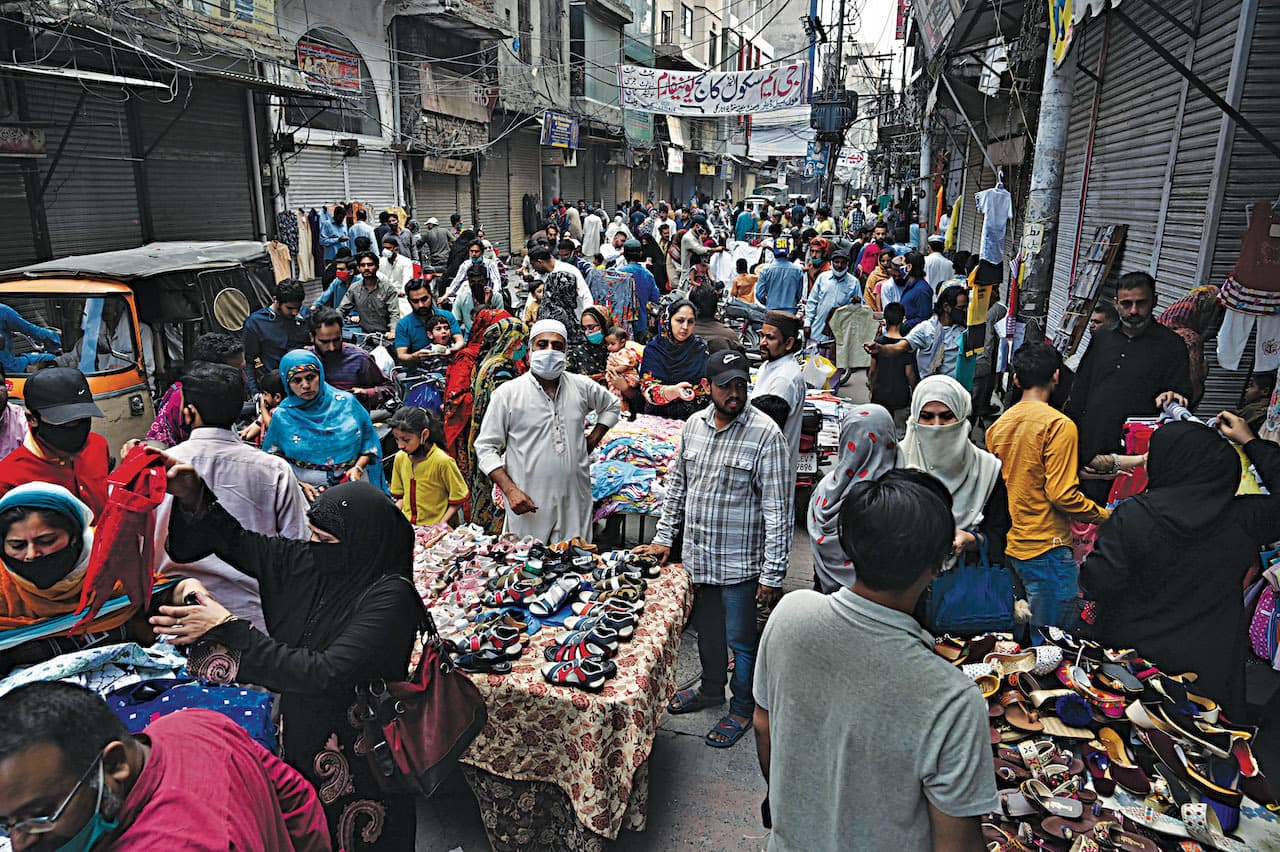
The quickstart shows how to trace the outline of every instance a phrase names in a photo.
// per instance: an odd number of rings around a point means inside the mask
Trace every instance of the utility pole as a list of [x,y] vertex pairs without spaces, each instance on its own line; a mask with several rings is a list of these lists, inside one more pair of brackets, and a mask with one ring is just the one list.
[[1059,213],[1073,89],[1073,62],[1064,62],[1061,68],[1055,67],[1052,51],[1052,32],[1047,37],[1046,58],[1029,194],[1027,200],[1021,246],[1023,257],[1023,275],[1019,285],[1018,318],[1027,325],[1025,340],[1043,340],[1046,332],[1049,297],[1052,286],[1053,263],[1059,222]]

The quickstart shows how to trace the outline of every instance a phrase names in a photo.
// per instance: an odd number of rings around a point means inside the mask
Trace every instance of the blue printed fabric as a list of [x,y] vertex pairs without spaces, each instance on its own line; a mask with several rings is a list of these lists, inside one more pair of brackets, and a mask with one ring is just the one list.
[[647,470],[626,462],[614,461],[603,461],[593,464],[591,469],[592,481],[592,500],[600,500],[617,493],[625,486],[632,484],[646,485],[656,477],[654,470]]

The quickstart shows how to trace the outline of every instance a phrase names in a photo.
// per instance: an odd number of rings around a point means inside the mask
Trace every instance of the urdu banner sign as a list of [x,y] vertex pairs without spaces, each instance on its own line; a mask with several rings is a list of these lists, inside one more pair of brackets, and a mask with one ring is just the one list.
[[311,84],[349,94],[362,94],[362,86],[359,56],[315,41],[300,39],[297,44],[297,56],[298,66],[307,76]]
[[803,105],[806,97],[807,65],[802,61],[776,67],[742,72],[711,72],[683,71],[624,65],[619,66],[620,104],[627,110],[697,117],[765,112]]

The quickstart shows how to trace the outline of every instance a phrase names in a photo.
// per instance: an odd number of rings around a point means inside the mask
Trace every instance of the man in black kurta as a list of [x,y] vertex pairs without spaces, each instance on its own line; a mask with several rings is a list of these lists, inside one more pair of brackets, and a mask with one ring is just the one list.
[[[1170,390],[1186,399],[1191,390],[1188,356],[1185,343],[1177,334],[1154,321],[1152,314],[1156,304],[1155,281],[1145,273],[1135,272],[1122,276],[1117,287],[1117,306],[1122,319],[1117,326],[1096,331],[1076,374],[1065,411],[1078,425],[1081,464],[1086,464],[1099,453],[1120,452],[1124,421],[1130,416],[1152,416],[1159,412],[1154,403],[1158,395]],[[1105,500],[1111,484],[1109,480],[1091,480],[1082,484],[1083,491],[1095,500]]]

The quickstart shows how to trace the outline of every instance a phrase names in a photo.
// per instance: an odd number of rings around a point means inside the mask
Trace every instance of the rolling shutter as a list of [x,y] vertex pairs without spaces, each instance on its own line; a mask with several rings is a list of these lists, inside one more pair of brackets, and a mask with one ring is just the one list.
[[303,147],[293,154],[283,156],[287,184],[285,192],[287,206],[291,209],[316,209],[345,200],[347,193],[341,151],[329,148]]
[[247,138],[245,89],[196,79],[190,104],[179,99],[167,104],[139,98],[143,150],[151,150],[146,159],[146,175],[155,240],[252,239],[252,191],[246,147]]
[[511,156],[508,142],[504,140],[492,145],[485,153],[479,164],[480,172],[478,180],[478,225],[484,229],[487,238],[493,245],[499,256],[504,257],[512,251],[509,191]]
[[47,139],[48,148],[55,151],[66,128],[70,128],[61,160],[51,156],[37,161],[42,181],[54,167],[44,198],[54,257],[137,247],[143,242],[126,118],[122,102],[94,95],[85,97],[77,110],[77,103],[83,91],[80,85],[40,79],[23,81],[33,122],[51,127]]
[[511,243],[514,249],[522,248],[530,235],[525,226],[524,217],[524,195],[531,195],[538,198],[537,208],[542,208],[540,151],[536,134],[516,132],[508,139],[509,163],[508,203]]
[[395,185],[395,170],[398,166],[395,154],[390,152],[362,150],[357,156],[343,158],[343,164],[346,170],[347,191],[345,200],[361,202],[372,211],[379,211],[396,206]]

